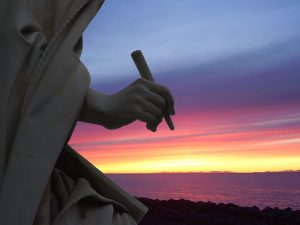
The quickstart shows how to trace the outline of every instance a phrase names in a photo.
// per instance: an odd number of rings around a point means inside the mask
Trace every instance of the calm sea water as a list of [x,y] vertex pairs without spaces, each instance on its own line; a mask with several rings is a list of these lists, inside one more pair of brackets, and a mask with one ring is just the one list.
[[167,174],[109,174],[108,176],[131,194],[138,197],[145,197],[155,199],[188,199],[194,201],[209,201],[219,203],[233,203],[242,206],[257,206],[264,209],[266,206],[283,208],[290,207],[293,209],[300,209],[300,173],[293,173],[259,173],[247,174],[225,173],[201,173],[179,174],[175,173]]

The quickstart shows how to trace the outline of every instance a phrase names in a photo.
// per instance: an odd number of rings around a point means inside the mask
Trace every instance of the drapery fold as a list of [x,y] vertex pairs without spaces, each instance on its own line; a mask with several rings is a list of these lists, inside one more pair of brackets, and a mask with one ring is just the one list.
[[[52,172],[59,157],[60,161],[71,162],[64,160],[72,151],[66,144],[76,122],[89,87],[90,77],[88,71],[79,58],[81,36],[86,27],[102,5],[103,0],[52,0],[2,0],[0,8],[0,68],[1,72],[0,81],[0,188],[0,220],[5,221],[5,225],[32,225],[37,214]],[[79,163],[90,177],[99,179],[89,186],[100,196],[102,195],[122,204],[137,223],[141,219],[146,210],[144,206],[108,179],[103,174],[83,159],[80,155],[76,155],[74,162]],[[105,185],[112,188],[114,194],[104,193],[97,187]],[[75,182],[79,181],[81,177],[75,177]],[[82,179],[87,181],[88,186],[90,180],[83,177]],[[67,150],[67,154],[63,153]]]

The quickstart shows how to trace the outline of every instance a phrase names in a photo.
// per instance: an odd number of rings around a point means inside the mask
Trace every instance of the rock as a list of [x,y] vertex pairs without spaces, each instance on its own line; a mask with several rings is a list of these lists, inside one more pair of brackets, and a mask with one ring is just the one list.
[[177,225],[197,225],[201,224],[208,225],[279,225],[285,224],[294,225],[300,225],[300,210],[294,211],[290,208],[282,209],[276,208],[278,207],[272,208],[268,207],[262,210],[255,206],[251,207],[243,207],[233,204],[226,204],[222,203],[218,204],[210,202],[193,202],[185,199],[175,200],[172,199],[168,200],[155,200],[144,198],[139,198],[139,200],[149,207],[149,211],[139,225],[170,225],[168,224]]

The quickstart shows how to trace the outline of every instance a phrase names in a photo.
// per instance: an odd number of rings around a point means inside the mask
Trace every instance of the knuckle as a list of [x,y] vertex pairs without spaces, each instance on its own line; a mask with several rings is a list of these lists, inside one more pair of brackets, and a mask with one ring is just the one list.
[[147,89],[146,88],[144,84],[142,83],[137,83],[135,86],[135,90],[138,92],[146,92]]
[[162,109],[165,105],[165,99],[161,98],[159,101],[160,106]]
[[169,96],[171,96],[171,93],[169,88],[165,87],[165,94]]
[[160,88],[162,92],[166,92],[164,93],[168,92],[168,88],[164,85],[159,85]]
[[163,86],[162,90],[165,95],[170,96],[171,96],[171,92],[169,88],[165,86]]

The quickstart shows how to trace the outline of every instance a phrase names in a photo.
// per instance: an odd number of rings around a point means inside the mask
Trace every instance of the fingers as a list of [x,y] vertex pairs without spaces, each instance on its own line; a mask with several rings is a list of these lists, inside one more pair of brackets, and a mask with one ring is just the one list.
[[163,111],[158,107],[154,104],[150,103],[152,102],[146,101],[143,103],[145,105],[143,106],[142,107],[143,110],[148,112],[152,114],[156,119],[157,117],[157,120],[160,120],[161,119],[163,115]]
[[161,96],[165,101],[165,107],[167,111],[167,114],[172,115],[176,114],[175,113],[174,105],[174,101],[173,97],[168,88],[162,85],[155,83],[154,82],[143,79],[140,79],[144,81],[142,81],[146,86],[149,90],[156,94]]
[[[170,117],[170,116],[175,114],[173,97],[170,92],[166,87],[150,81],[143,79],[139,79],[134,82],[132,86],[135,90],[134,93],[138,93],[138,100],[139,98],[138,104],[145,114],[139,119],[147,123],[147,127],[149,130],[156,131],[156,128],[162,120],[162,117],[164,117],[170,129],[174,131],[174,126]],[[151,114],[151,118],[150,119],[149,114]]]
[[[139,113],[138,119],[146,123],[147,125],[146,124],[147,129],[151,130],[153,132],[157,131],[156,130],[157,125],[156,124],[160,123],[158,119],[151,113],[144,110],[141,110]],[[160,120],[161,122],[161,119]]]
[[161,96],[151,91],[150,90],[148,94],[147,92],[146,100],[150,102],[158,108],[160,109],[161,113],[161,114],[165,114],[166,108],[166,103],[165,99]]
[[[163,113],[161,109],[155,105],[148,101],[145,101],[142,110],[143,112],[150,113],[152,116],[152,120],[148,121],[144,121],[147,123],[147,128],[152,131],[155,132],[157,127],[161,122],[163,117]],[[155,118],[153,121],[153,117]]]
[[[155,127],[157,127],[161,121],[162,120],[162,116],[164,116],[165,119],[168,126],[171,130],[175,130],[174,125],[171,118],[169,114],[165,112],[165,102],[163,98],[159,95],[152,92],[151,91],[149,97],[148,95],[148,100],[153,103],[156,107],[156,111],[151,113],[154,113],[156,116],[156,118],[159,118],[159,122],[157,123]],[[161,109],[163,110],[160,110]]]

